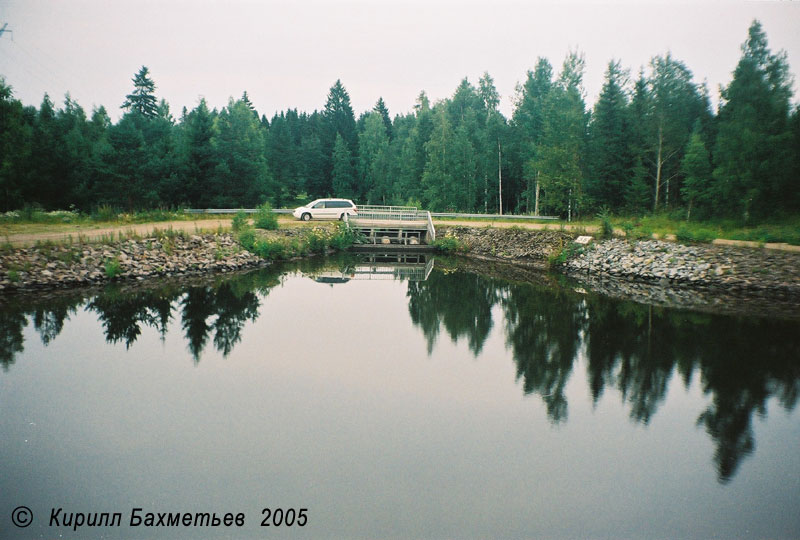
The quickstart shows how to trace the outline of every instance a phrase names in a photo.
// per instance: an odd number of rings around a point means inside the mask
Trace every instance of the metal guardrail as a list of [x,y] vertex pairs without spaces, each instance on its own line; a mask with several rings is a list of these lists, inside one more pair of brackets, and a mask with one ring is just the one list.
[[[493,214],[459,213],[449,212],[430,212],[430,216],[434,218],[453,218],[509,220],[557,220],[561,218],[555,216],[533,216],[535,215]],[[190,214],[235,214],[241,210],[249,214],[256,213],[260,209],[185,209],[184,212]],[[294,209],[272,209],[273,213],[280,214],[291,214]],[[379,208],[373,205],[362,205],[357,207],[360,214],[362,209]],[[417,211],[416,207],[379,207],[381,208],[412,209]]]
[[[250,214],[257,213],[260,209],[240,208],[236,208],[232,209],[228,208],[229,209],[184,209],[184,213],[191,214],[235,214],[241,211]],[[272,212],[278,214],[292,214],[293,209],[272,209]]]
[[560,220],[558,216],[525,215],[505,214],[487,214],[465,213],[432,212],[431,212],[432,217],[439,218],[473,218],[477,219],[522,220]]

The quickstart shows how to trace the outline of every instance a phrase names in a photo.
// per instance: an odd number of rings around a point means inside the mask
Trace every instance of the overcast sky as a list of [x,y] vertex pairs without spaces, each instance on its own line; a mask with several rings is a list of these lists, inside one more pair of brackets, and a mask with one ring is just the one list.
[[121,113],[119,107],[132,88],[131,78],[143,64],[150,69],[158,97],[166,99],[177,118],[182,107],[194,108],[201,96],[217,109],[246,90],[258,111],[270,117],[277,111],[294,108],[309,112],[324,107],[328,90],[338,77],[349,91],[356,115],[371,108],[382,95],[392,114],[410,112],[421,89],[434,101],[449,97],[464,76],[474,83],[488,70],[501,94],[501,110],[509,117],[517,83],[523,81],[539,56],[547,57],[557,70],[571,48],[586,54],[585,88],[587,101],[591,106],[600,92],[608,60],[620,59],[634,77],[652,56],[670,52],[690,68],[697,82],[707,81],[716,105],[719,84],[727,85],[741,53],[740,47],[754,18],[761,20],[772,50],[786,50],[794,77],[800,65],[800,2],[697,1],[693,2],[465,2],[461,1],[389,2],[194,0],[0,0],[0,28],[6,22],[11,33],[0,35],[0,73],[24,104],[39,105],[46,91],[59,107],[67,91],[88,111],[103,104],[115,120]]

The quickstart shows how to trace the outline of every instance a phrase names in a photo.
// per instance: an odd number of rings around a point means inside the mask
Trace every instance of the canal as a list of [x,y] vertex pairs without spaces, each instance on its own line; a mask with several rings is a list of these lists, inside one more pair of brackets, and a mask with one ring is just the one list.
[[[456,261],[420,257],[391,262],[388,258],[314,260],[237,275],[0,298],[0,538],[795,538],[800,537],[800,418],[796,410],[800,387],[800,318],[687,311],[612,299],[552,275],[520,280],[494,272],[477,272]],[[132,526],[132,512],[138,517],[162,514],[243,514],[244,526],[194,526]],[[120,525],[76,527],[77,515],[121,514]],[[12,513],[23,505],[33,517],[27,528],[13,526]]]

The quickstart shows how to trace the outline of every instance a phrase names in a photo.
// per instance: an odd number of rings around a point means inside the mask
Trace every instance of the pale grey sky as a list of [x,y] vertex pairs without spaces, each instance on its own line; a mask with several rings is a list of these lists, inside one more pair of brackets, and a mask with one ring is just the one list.
[[610,59],[620,59],[634,77],[652,56],[669,51],[691,69],[697,82],[707,80],[716,105],[718,85],[729,83],[752,19],[761,20],[772,50],[785,49],[795,78],[800,64],[800,2],[744,2],[728,0],[685,2],[505,2],[456,2],[452,1],[388,2],[197,0],[0,0],[0,27],[5,22],[13,33],[0,36],[0,73],[24,104],[39,105],[46,91],[59,107],[67,90],[89,113],[94,105],[104,105],[115,120],[120,114],[119,106],[132,88],[131,78],[141,65],[147,65],[157,86],[156,95],[167,100],[177,118],[183,106],[192,109],[203,95],[212,107],[222,108],[230,96],[239,97],[246,89],[258,111],[267,115],[293,107],[308,112],[323,108],[329,88],[339,77],[349,92],[356,115],[371,108],[381,95],[393,115],[410,111],[421,89],[434,101],[449,97],[464,76],[474,83],[488,70],[501,94],[501,111],[510,116],[516,83],[523,81],[539,56],[547,57],[557,70],[570,49],[586,54],[586,101],[591,105],[601,90],[604,72]]

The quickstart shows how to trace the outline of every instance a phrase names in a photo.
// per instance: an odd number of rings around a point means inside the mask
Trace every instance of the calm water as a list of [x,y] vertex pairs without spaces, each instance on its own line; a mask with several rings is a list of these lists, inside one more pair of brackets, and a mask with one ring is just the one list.
[[[455,262],[394,266],[338,260],[326,267],[320,263],[180,285],[167,283],[148,288],[117,287],[98,292],[5,299],[0,307],[0,538],[261,538],[799,538],[800,532],[800,417],[796,410],[800,386],[800,322],[791,320],[703,314],[648,306],[575,292],[573,286],[518,283],[462,271]],[[129,527],[132,508],[148,512],[245,513],[244,528]],[[63,513],[122,512],[121,527],[64,527]],[[263,509],[308,509],[306,526],[260,528]],[[10,515],[21,504],[31,509],[34,523],[23,529],[12,526]],[[48,523],[53,508],[64,508],[56,526]]]

